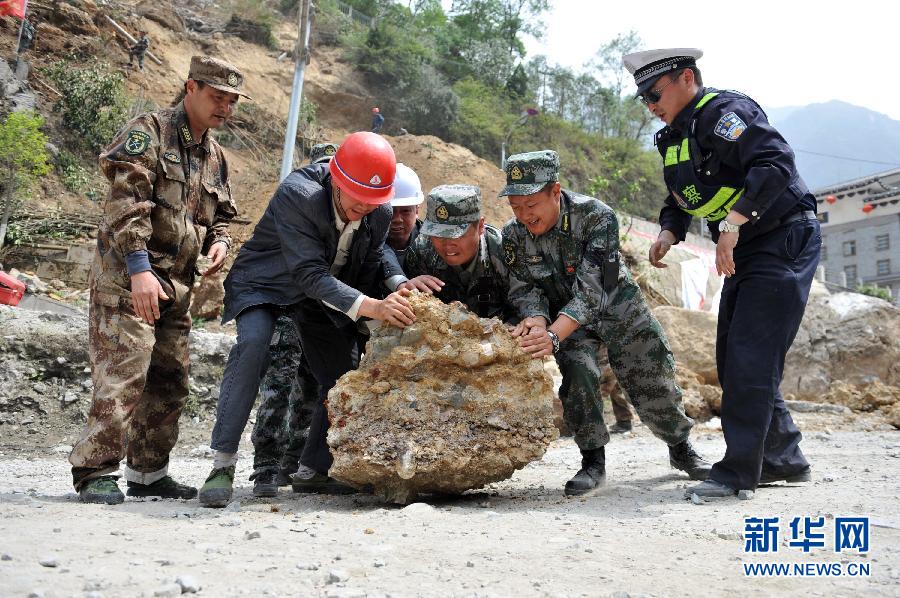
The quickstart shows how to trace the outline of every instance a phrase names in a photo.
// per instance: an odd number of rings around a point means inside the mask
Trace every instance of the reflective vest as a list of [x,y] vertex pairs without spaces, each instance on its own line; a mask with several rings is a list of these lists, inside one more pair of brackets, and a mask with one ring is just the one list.
[[664,160],[664,177],[667,188],[681,209],[692,216],[705,218],[714,222],[724,218],[744,192],[743,181],[736,181],[726,185],[707,184],[700,180],[698,173],[705,171],[709,174],[708,164],[713,157],[711,153],[705,155],[696,140],[695,129],[701,110],[719,95],[724,99],[735,92],[714,91],[705,94],[694,108],[691,116],[688,135],[683,137],[668,127],[662,130],[657,136],[656,143]]

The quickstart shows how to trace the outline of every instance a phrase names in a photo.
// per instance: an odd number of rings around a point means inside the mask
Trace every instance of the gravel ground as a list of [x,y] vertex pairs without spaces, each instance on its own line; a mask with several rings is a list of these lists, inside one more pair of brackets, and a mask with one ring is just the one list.
[[[828,415],[804,414],[800,426],[807,432],[803,446],[814,467],[813,483],[762,488],[750,502],[731,499],[696,506],[682,497],[689,480],[668,467],[666,448],[642,427],[607,447],[609,485],[591,498],[566,499],[560,490],[580,461],[571,438],[555,442],[542,461],[531,464],[508,481],[456,498],[442,498],[402,507],[384,504],[372,496],[335,497],[294,495],[287,487],[274,499],[252,499],[247,445],[242,446],[235,503],[225,510],[202,509],[196,501],[143,501],[130,499],[118,506],[82,505],[72,490],[63,448],[15,450],[6,437],[0,456],[0,596],[173,596],[194,591],[207,596],[261,595],[344,596],[677,596],[681,595],[900,596],[900,431],[862,431]],[[744,562],[840,563],[846,573],[849,565],[869,564],[870,577],[747,578]],[[867,555],[833,552],[834,516],[869,516],[870,549]],[[780,545],[776,554],[744,553],[744,516],[781,517]],[[789,546],[789,520],[796,516],[825,516],[827,545],[806,553]],[[181,442],[170,469],[179,480],[201,484],[211,463],[196,446]],[[695,441],[703,454],[720,457],[725,447],[719,431],[699,425]]]

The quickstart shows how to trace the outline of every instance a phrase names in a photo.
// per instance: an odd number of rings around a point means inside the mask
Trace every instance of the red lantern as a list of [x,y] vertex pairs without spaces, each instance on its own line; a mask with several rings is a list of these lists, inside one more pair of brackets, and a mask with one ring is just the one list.
[[834,204],[837,200],[837,198],[833,195],[829,195],[825,197],[826,201],[826,202],[830,204]]
[[867,214],[874,210],[874,206],[870,204],[867,204],[862,207],[862,211]]

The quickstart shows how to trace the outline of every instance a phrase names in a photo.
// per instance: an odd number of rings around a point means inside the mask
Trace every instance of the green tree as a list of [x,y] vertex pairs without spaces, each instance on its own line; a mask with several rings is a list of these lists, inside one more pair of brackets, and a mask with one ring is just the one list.
[[124,89],[121,73],[102,64],[97,64],[85,67],[77,67],[67,60],[63,60],[52,64],[44,70],[63,95],[53,108],[62,113],[64,123],[92,150],[97,151],[103,148],[126,122],[128,111],[128,101]]
[[13,211],[15,200],[15,194],[18,189],[30,189],[36,178],[48,173],[50,169],[45,148],[47,139],[40,129],[44,122],[42,118],[33,113],[12,112],[0,124],[0,173],[5,189],[5,205],[0,222],[0,247],[3,247],[9,220]]

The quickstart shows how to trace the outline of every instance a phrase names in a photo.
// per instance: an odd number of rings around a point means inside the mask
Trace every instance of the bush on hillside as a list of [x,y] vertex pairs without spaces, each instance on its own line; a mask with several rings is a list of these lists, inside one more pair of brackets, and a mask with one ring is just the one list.
[[64,124],[75,132],[80,140],[91,150],[98,151],[106,145],[126,122],[128,111],[128,101],[124,89],[121,73],[105,64],[96,64],[84,67],[76,67],[67,59],[52,64],[43,71],[53,82],[63,95],[53,109],[62,113]]

